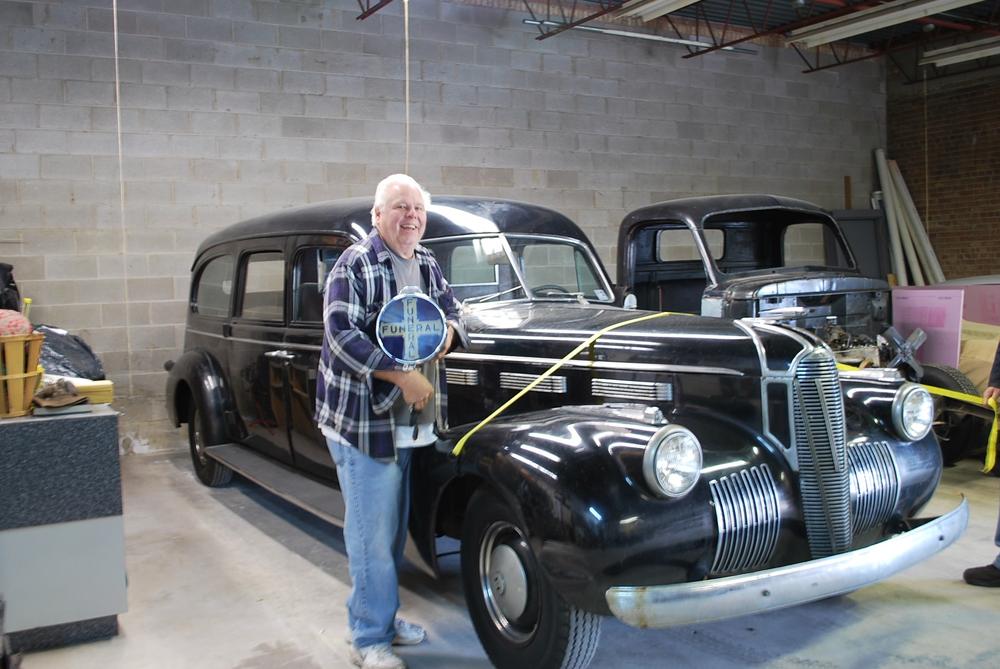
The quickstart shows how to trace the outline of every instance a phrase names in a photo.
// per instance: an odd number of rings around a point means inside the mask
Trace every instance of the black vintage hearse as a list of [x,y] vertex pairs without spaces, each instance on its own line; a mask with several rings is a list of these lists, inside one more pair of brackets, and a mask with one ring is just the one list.
[[[450,426],[435,447],[419,449],[415,462],[411,531],[416,557],[432,570],[437,566],[436,538],[448,536],[461,539],[461,566],[469,611],[487,654],[498,667],[586,667],[597,645],[601,616],[610,614],[633,626],[658,627],[724,618],[816,600],[876,582],[952,544],[967,524],[966,503],[934,520],[914,518],[935,491],[943,462],[930,426],[933,403],[925,390],[890,370],[839,374],[830,349],[815,336],[768,322],[642,312],[615,307],[612,287],[590,243],[573,223],[554,211],[520,203],[480,198],[440,197],[430,207],[424,245],[433,250],[463,306],[469,341],[447,356]],[[170,367],[167,402],[174,423],[188,423],[193,468],[206,485],[221,485],[240,473],[336,523],[344,516],[334,468],[312,418],[324,278],[342,250],[369,230],[371,200],[348,200],[291,209],[235,225],[204,240],[195,258],[184,354]],[[484,425],[484,419],[531,384],[531,390]],[[458,456],[451,451],[475,428]]]

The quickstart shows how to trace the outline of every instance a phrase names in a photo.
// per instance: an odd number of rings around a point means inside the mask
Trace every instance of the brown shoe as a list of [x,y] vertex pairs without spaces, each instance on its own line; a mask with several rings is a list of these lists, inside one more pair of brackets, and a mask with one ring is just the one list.
[[991,564],[985,566],[966,569],[963,574],[964,581],[971,585],[986,587],[1000,587],[1000,569]]

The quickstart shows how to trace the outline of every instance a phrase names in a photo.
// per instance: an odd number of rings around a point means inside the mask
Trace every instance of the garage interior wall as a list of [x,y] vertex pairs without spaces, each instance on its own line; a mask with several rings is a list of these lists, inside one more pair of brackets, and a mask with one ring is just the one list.
[[[371,194],[379,178],[404,168],[403,2],[396,2],[361,22],[355,0],[122,0],[118,3],[122,160],[119,167],[112,0],[0,1],[0,258],[13,264],[22,295],[33,299],[32,321],[63,327],[85,338],[101,356],[115,388],[127,448],[156,447],[172,433],[165,420],[163,363],[181,350],[191,261],[198,243],[215,230],[252,215],[323,199]],[[885,142],[885,70],[878,60],[807,75],[795,51],[752,44],[753,54],[722,52],[687,60],[680,46],[577,31],[538,41],[521,2],[475,3],[421,0],[411,5],[411,173],[433,193],[487,194],[554,207],[576,220],[593,240],[613,276],[616,226],[628,210],[656,201],[697,194],[768,192],[807,199],[829,208],[844,207],[844,176],[852,179],[855,206],[866,206],[873,179],[872,151]]]
[[888,105],[888,155],[897,160],[921,216],[928,230],[946,277],[950,279],[972,276],[1000,274],[1000,208],[997,204],[997,195],[1000,191],[1000,124],[997,111],[1000,107],[1000,72],[989,76],[980,74],[973,81],[947,78],[907,85],[891,72]]

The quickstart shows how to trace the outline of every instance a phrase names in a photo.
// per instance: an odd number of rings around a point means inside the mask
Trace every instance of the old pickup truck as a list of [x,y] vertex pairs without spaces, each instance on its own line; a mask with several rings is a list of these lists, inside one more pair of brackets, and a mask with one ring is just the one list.
[[[812,331],[830,346],[839,361],[848,365],[898,368],[907,379],[965,393],[979,394],[974,384],[957,369],[942,365],[919,363],[913,356],[923,333],[904,339],[890,326],[890,286],[886,280],[861,275],[842,229],[830,213],[813,204],[801,200],[770,195],[753,194],[695,197],[662,202],[629,212],[620,225],[618,237],[617,282],[619,290],[634,295],[638,308],[729,318],[761,318]],[[936,397],[935,431],[946,463],[952,463],[964,456],[972,445],[984,445],[989,412],[950,398]]]

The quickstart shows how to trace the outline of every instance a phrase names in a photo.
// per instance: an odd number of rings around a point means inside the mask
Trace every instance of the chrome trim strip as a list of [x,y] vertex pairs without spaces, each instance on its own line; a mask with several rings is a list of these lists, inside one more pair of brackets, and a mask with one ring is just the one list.
[[898,370],[894,368],[864,368],[866,369],[848,370],[840,370],[840,374],[843,379],[848,380],[886,382],[900,382],[904,380],[902,373]]
[[291,343],[280,341],[273,341],[235,337],[228,337],[218,334],[190,329],[185,332],[212,338],[223,339],[229,341],[252,344],[278,346],[282,348],[309,351],[321,351],[321,346],[315,345]]
[[604,397],[610,397],[634,400],[659,401],[673,401],[673,387],[671,383],[661,382],[631,381],[626,380],[603,378],[594,378],[591,382],[591,394]]
[[479,383],[479,374],[478,370],[446,367],[446,375],[447,383],[453,385],[477,386]]
[[[499,379],[499,387],[503,389],[516,390],[521,390],[525,388],[537,379],[538,375],[506,372],[500,372]],[[567,390],[567,380],[565,376],[554,375],[546,378],[532,388],[530,392],[535,392],[561,394],[566,394]]]
[[[571,360],[563,363],[563,367],[579,367],[591,369],[605,369],[635,371],[714,374],[730,376],[743,376],[742,372],[733,369],[717,367],[706,367],[686,365],[667,365],[661,364],[579,360]],[[521,363],[548,367],[560,361],[555,358],[544,358],[451,352],[447,356],[447,360],[461,360],[481,362],[488,361]],[[246,343],[279,346],[283,348],[307,351],[321,351],[322,346],[231,337],[195,330],[187,330],[187,332],[208,337]]]
[[[714,374],[730,376],[743,376],[742,372],[733,369],[714,367],[705,367],[682,365],[666,365],[662,364],[580,360],[570,360],[563,363],[563,367],[578,367],[592,369],[610,369],[617,370]],[[559,359],[516,356],[494,355],[478,353],[452,352],[447,355],[447,360],[464,360],[480,362],[489,361],[529,364],[543,366],[547,368],[560,361]]]
[[720,620],[797,605],[849,592],[885,579],[936,554],[956,541],[967,527],[969,512],[968,502],[964,497],[957,508],[916,528],[873,545],[844,553],[792,565],[716,579],[656,586],[620,586],[609,588],[604,595],[613,615],[624,623],[640,628],[658,628]]

